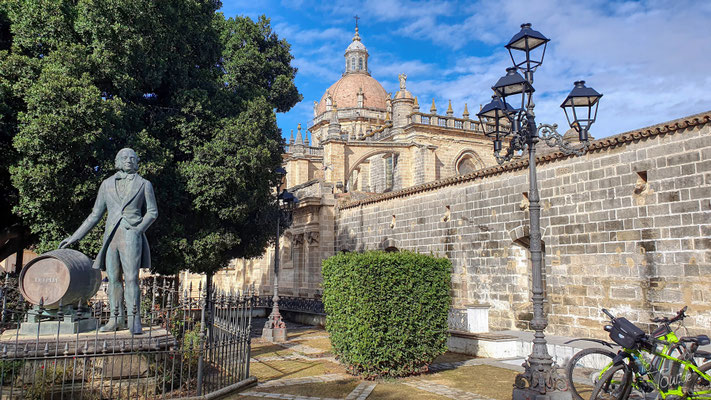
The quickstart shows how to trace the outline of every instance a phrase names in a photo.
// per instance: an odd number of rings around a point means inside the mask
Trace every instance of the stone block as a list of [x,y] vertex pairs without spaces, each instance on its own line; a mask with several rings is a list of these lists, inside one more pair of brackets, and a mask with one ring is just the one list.
[[624,241],[632,241],[641,239],[641,231],[637,230],[630,230],[626,231],[615,232],[611,233],[611,240]]

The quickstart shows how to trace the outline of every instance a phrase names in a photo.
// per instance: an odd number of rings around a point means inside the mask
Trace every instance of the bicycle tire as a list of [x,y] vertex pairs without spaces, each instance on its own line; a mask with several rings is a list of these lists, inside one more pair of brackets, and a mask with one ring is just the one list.
[[620,364],[611,367],[604,373],[595,385],[589,400],[623,400],[629,397],[632,385],[632,379],[633,373],[628,366],[624,364]]
[[[690,376],[688,380],[684,386],[684,392],[689,398],[702,399],[711,399],[711,394],[704,394],[700,396],[691,397],[694,393],[694,391],[700,390],[707,391],[711,391],[711,382],[701,377],[697,373],[693,372]],[[702,372],[709,374],[709,370],[711,370],[711,361],[700,366],[699,369]]]
[[[574,400],[588,400],[597,380],[595,377],[599,378],[607,367],[610,365],[616,354],[610,350],[599,348],[588,348],[575,353],[571,358],[566,366],[565,372],[569,389]],[[599,365],[604,364],[606,368],[600,369],[590,367],[593,365]],[[605,358],[609,358],[609,365],[602,361],[600,361]]]

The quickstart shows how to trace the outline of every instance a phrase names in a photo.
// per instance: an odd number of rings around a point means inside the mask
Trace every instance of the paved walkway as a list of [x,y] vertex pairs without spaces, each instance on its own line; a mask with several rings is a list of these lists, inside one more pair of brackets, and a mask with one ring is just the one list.
[[[328,335],[323,329],[296,324],[288,323],[288,343],[278,344],[261,341],[259,329],[253,329],[252,356],[249,374],[258,377],[258,385],[230,397],[235,400],[266,399],[321,400],[411,399],[415,400],[438,399],[486,400],[510,399],[515,375],[519,371],[522,360],[501,360],[474,358],[466,355],[448,353],[438,358],[427,373],[407,378],[370,381],[362,380],[347,373],[332,354]],[[263,326],[264,320],[258,319],[252,322],[256,328]]]

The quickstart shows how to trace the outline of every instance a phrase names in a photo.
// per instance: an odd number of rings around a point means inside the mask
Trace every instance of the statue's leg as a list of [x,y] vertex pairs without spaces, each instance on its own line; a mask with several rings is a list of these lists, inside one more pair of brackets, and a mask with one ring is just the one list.
[[[128,316],[128,326],[132,333],[137,334],[143,333],[140,320],[140,290],[138,284],[138,278],[141,259],[142,245],[142,234],[135,230],[126,230],[124,233],[124,246],[120,252],[125,287],[126,301],[126,305]],[[123,230],[123,226],[118,229]]]
[[117,244],[121,241],[118,237],[120,232],[116,232],[114,237],[107,250],[105,262],[107,275],[109,281],[107,290],[108,294],[110,309],[110,317],[108,323],[99,330],[103,332],[121,329],[125,326],[125,312],[123,306],[123,302],[124,292],[121,280],[121,270],[119,250]]

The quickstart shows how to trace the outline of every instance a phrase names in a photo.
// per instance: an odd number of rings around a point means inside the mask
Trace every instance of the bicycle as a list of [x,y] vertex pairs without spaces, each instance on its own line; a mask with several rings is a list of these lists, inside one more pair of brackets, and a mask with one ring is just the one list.
[[[646,334],[640,329],[625,318],[616,318],[608,310],[603,309],[604,313],[610,317],[612,325],[605,326],[612,340],[622,347],[613,360],[613,365],[603,373],[593,389],[590,400],[607,399],[623,400],[628,398],[633,387],[641,388],[646,394],[656,390],[662,399],[711,399],[711,361],[697,367],[696,358],[711,359],[711,353],[698,350],[699,346],[711,343],[707,335],[678,337],[677,342],[661,339],[677,338],[671,331],[658,338]],[[675,351],[679,353],[677,358],[671,355]],[[661,333],[664,328],[657,328]],[[652,355],[651,362],[647,359]]]
[[[581,350],[573,355],[566,366],[566,377],[572,396],[574,400],[587,400],[596,383],[600,378],[613,364],[613,360],[616,355],[612,348],[617,344],[603,340],[587,338],[580,338],[565,342],[568,344],[579,341],[595,342],[608,348],[589,348]],[[687,307],[683,307],[673,318],[663,317],[655,317],[649,321],[660,324],[652,333],[653,337],[673,343],[677,343],[678,339],[670,326],[673,322],[679,322],[679,326],[683,328],[683,320],[687,317],[686,313]],[[680,351],[675,347],[670,347],[662,351],[671,356]],[[633,390],[642,391],[633,385]],[[582,376],[584,381],[579,381]]]

